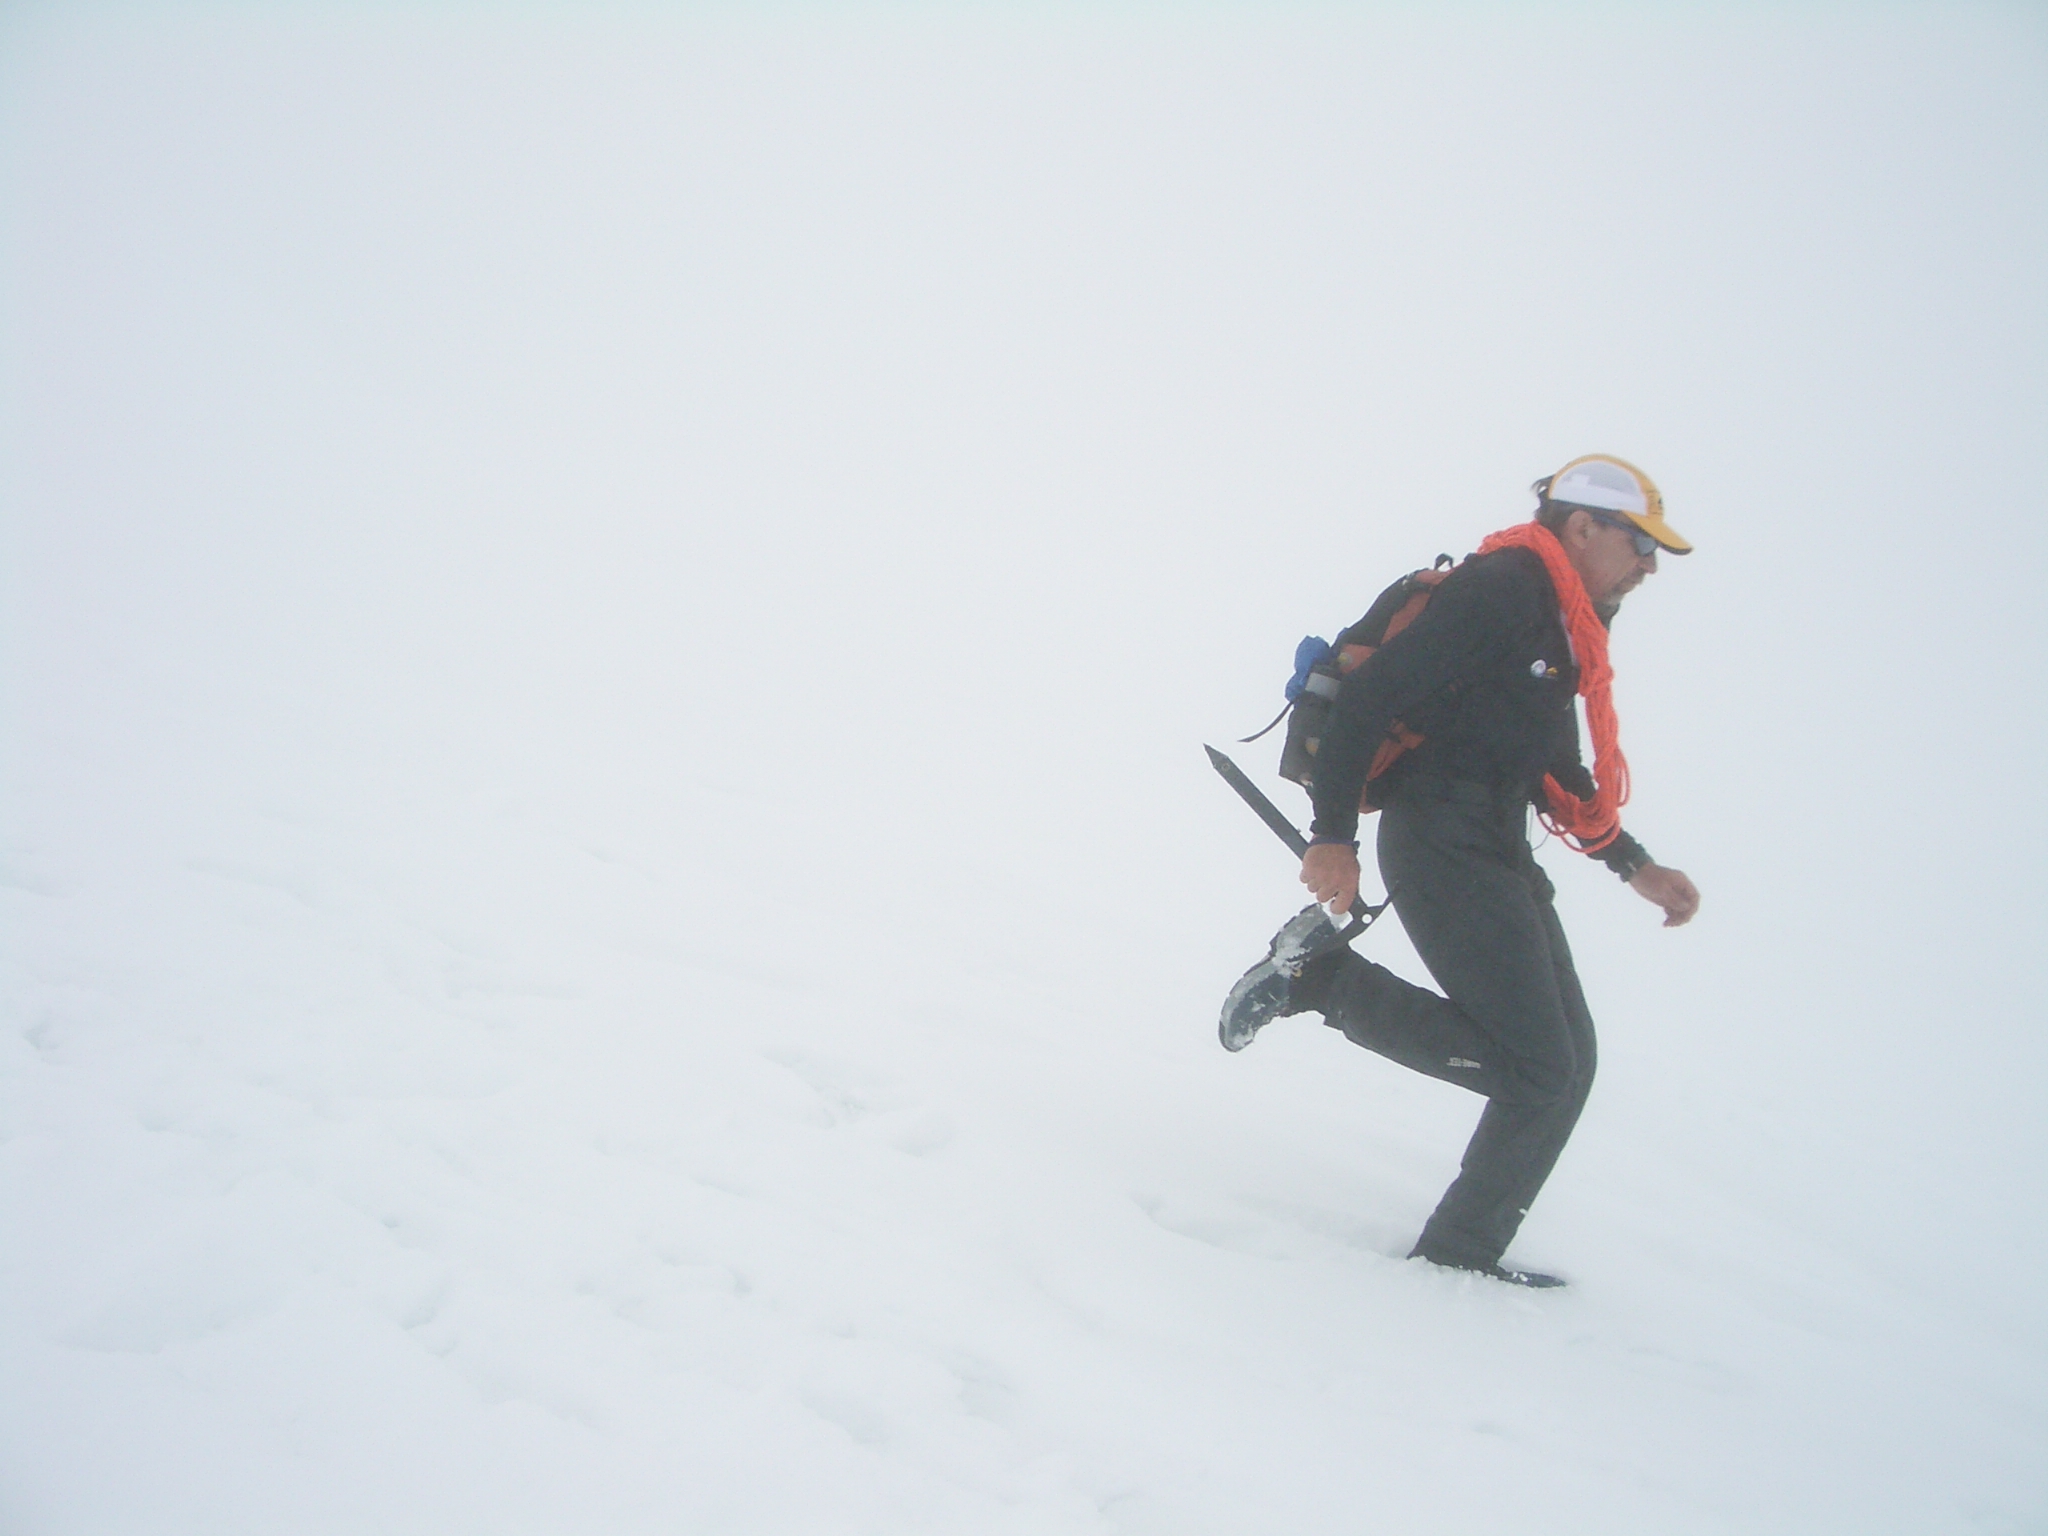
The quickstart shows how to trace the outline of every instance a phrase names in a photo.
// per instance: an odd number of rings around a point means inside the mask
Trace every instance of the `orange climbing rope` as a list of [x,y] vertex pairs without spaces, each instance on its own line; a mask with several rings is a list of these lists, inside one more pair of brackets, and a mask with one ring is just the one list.
[[1548,774],[1544,781],[1549,810],[1538,813],[1545,827],[1581,852],[1593,853],[1613,842],[1620,832],[1619,811],[1629,798],[1629,770],[1619,742],[1618,719],[1612,701],[1613,670],[1608,655],[1608,632],[1596,613],[1581,577],[1571,564],[1559,540],[1539,523],[1526,522],[1492,534],[1479,546],[1480,555],[1511,547],[1533,551],[1542,559],[1550,575],[1579,672],[1578,693],[1583,698],[1594,749],[1592,772],[1596,791],[1590,800],[1579,798]]

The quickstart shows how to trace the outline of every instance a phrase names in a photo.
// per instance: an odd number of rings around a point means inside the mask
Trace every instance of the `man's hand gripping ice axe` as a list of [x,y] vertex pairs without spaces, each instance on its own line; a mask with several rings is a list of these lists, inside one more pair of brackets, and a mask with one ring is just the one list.
[[[1299,858],[1308,858],[1310,846],[1308,840],[1227,755],[1205,745],[1211,765],[1272,831]],[[1350,881],[1352,889],[1348,906],[1349,921],[1339,926],[1336,913],[1329,913],[1332,931],[1318,939],[1300,959],[1304,961],[1350,941],[1365,930],[1387,909],[1388,901],[1370,907],[1356,894],[1354,873]],[[1324,892],[1316,891],[1319,901]]]

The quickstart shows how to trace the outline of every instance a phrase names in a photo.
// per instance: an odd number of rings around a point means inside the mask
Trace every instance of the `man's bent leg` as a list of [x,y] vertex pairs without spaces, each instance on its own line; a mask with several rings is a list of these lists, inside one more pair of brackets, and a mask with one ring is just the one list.
[[1527,878],[1535,870],[1513,804],[1428,801],[1399,802],[1383,811],[1379,842],[1381,868],[1406,933],[1443,991],[1441,995],[1345,951],[1338,952],[1324,976],[1305,975],[1297,989],[1303,1008],[1317,1011],[1356,1043],[1420,1072],[1508,1103],[1547,1104],[1570,1090],[1577,1064],[1554,964],[1548,906]]
[[1423,1074],[1463,1087],[1493,1100],[1549,1099],[1555,1091],[1547,1085],[1531,1085],[1518,1058],[1498,1047],[1497,1039],[1455,1003],[1343,948],[1317,966],[1327,965],[1327,975],[1307,974],[1295,989],[1296,1000],[1289,1011],[1322,1012],[1326,1024],[1341,1031],[1354,1043]]

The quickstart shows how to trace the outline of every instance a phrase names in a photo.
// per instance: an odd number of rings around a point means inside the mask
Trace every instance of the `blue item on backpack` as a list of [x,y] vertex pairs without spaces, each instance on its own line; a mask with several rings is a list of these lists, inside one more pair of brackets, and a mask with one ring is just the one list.
[[1307,636],[1300,641],[1295,652],[1295,673],[1285,687],[1285,698],[1291,702],[1297,700],[1306,688],[1310,672],[1320,662],[1330,656],[1333,647],[1320,636]]

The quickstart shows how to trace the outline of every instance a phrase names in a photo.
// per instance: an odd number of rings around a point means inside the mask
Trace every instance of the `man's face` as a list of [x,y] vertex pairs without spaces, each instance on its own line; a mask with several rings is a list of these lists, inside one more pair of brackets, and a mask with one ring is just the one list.
[[1658,568],[1656,551],[1644,556],[1637,555],[1632,527],[1616,526],[1576,511],[1569,523],[1566,550],[1587,588],[1588,596],[1596,607],[1616,605]]

